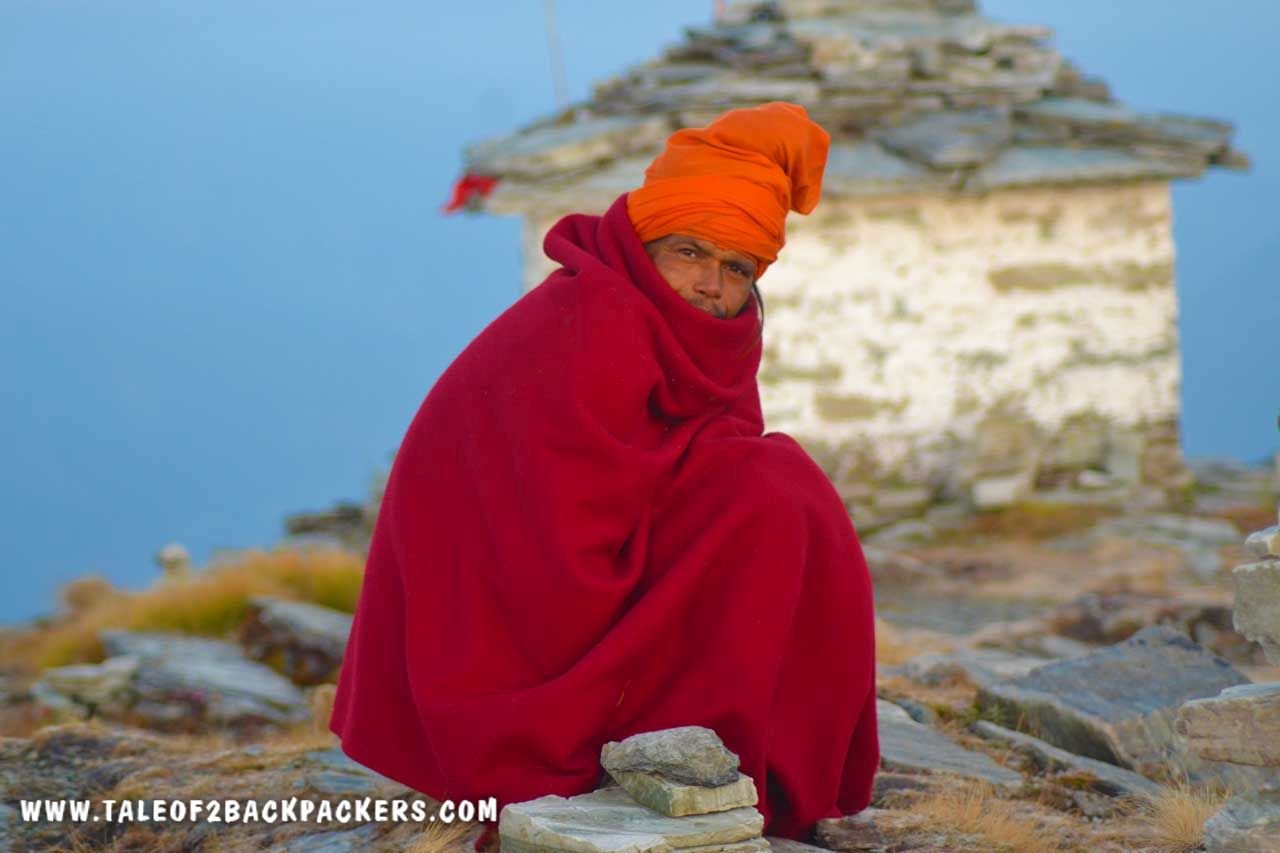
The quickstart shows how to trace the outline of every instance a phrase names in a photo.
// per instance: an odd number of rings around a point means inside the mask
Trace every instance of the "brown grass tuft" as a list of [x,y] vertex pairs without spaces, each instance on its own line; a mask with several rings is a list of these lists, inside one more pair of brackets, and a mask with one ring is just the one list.
[[434,822],[428,825],[411,843],[406,849],[406,853],[457,853],[457,851],[470,850],[471,846],[468,842],[474,838],[478,831],[476,823],[459,821],[450,823]]
[[924,816],[936,829],[980,837],[991,844],[994,850],[1008,851],[1012,853],[1061,853],[1064,848],[1051,838],[1033,821],[1018,815],[1013,804],[997,797],[990,786],[976,783],[956,789],[948,789],[919,799],[909,809],[914,813]]
[[1189,853],[1199,848],[1203,841],[1205,822],[1222,807],[1230,793],[1219,787],[1193,786],[1183,781],[1163,788],[1156,794],[1131,799],[1128,804],[1136,820],[1145,830],[1148,836],[1166,853]]
[[102,629],[165,631],[222,638],[241,625],[251,596],[264,595],[307,601],[349,612],[354,611],[363,575],[364,558],[358,553],[325,548],[275,549],[270,551],[250,550],[210,570],[177,579],[167,578],[141,593],[120,592],[96,597],[84,595],[83,607],[50,625],[10,638],[3,648],[0,662],[40,669],[74,663],[101,661],[103,653],[98,637]]

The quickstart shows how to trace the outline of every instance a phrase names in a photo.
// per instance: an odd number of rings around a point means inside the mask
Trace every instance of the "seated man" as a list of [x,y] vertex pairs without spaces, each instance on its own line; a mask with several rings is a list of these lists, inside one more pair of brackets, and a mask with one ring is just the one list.
[[413,419],[392,466],[376,527],[330,725],[351,758],[436,799],[497,799],[499,807],[553,793],[568,797],[596,787],[602,743],[661,728],[700,724],[716,731],[757,785],[767,835],[805,839],[816,820],[865,808],[878,759],[871,586],[858,539],[839,497],[820,469],[792,438],[764,431],[757,385],[763,314],[755,284],[783,247],[786,212],[810,212],[817,205],[830,137],[798,106],[777,102],[725,113],[706,128],[678,130],[648,170],[643,186],[618,198],[603,216],[569,214],[549,230],[543,249],[562,266],[493,321],[441,375]]

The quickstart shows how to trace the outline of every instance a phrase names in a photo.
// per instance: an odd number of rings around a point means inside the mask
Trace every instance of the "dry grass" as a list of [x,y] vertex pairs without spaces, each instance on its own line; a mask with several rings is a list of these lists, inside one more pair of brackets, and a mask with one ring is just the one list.
[[1115,509],[1091,504],[1072,505],[1032,501],[1024,501],[1005,508],[976,514],[968,523],[962,526],[940,531],[935,540],[940,543],[959,543],[993,539],[1045,540],[1088,529],[1105,518],[1115,515]]
[[1212,517],[1220,518],[1231,522],[1243,535],[1275,524],[1277,520],[1274,501],[1267,500],[1259,502],[1256,506],[1244,505],[1225,508],[1203,514]]
[[1189,853],[1202,845],[1205,822],[1222,807],[1229,794],[1220,788],[1193,786],[1184,782],[1162,788],[1158,794],[1141,796],[1130,801],[1129,805],[1135,819],[1159,849],[1168,853]]
[[875,620],[876,659],[878,664],[889,665],[897,665],[924,653],[950,651],[955,645],[940,635],[925,631],[900,628],[880,619]]
[[995,849],[1012,853],[1062,853],[1065,849],[1033,821],[1016,813],[1014,804],[998,798],[989,786],[976,783],[956,789],[949,789],[921,798],[910,807],[912,812],[923,816],[937,828],[956,833],[981,837]]
[[307,601],[349,612],[354,611],[363,574],[364,558],[357,553],[327,549],[299,549],[251,550],[215,568],[180,579],[163,579],[144,592],[130,593],[103,589],[100,584],[84,584],[68,596],[76,605],[53,624],[10,637],[0,650],[0,663],[40,669],[74,663],[100,661],[104,654],[97,634],[104,629],[167,631],[222,638],[239,626],[246,613],[250,596],[267,595]]
[[[407,853],[453,853],[471,849],[470,842],[478,831],[476,823],[456,821],[451,823],[434,822],[430,824],[405,848]],[[492,849],[492,845],[485,849]]]

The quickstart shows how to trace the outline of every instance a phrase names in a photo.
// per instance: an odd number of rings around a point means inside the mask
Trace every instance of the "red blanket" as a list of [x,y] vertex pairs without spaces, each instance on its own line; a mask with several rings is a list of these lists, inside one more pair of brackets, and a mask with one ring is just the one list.
[[864,809],[878,762],[871,586],[859,542],[841,501],[821,470],[792,438],[763,430],[756,378],[761,352],[754,301],[736,318],[722,320],[689,305],[662,280],[629,224],[624,195],[601,217],[576,214],[561,219],[545,238],[544,251],[562,267],[495,319],[441,375],[416,414],[393,463],[376,527],[330,725],[350,757],[433,798],[458,800],[496,797],[499,806],[548,794],[575,795],[597,786],[601,744],[652,729],[697,724],[715,729],[755,781],[768,834],[801,839],[816,820]]

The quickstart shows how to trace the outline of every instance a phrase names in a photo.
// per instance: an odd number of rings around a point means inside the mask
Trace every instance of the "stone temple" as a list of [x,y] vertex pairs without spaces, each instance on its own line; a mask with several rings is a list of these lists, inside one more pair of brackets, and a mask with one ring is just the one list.
[[938,499],[969,499],[981,507],[1010,503],[1038,490],[1109,489],[1167,502],[1190,485],[1178,436],[1180,370],[1169,181],[1201,175],[1210,165],[1247,170],[1248,158],[1231,146],[1232,125],[1220,120],[1132,110],[1112,98],[1105,82],[1085,74],[1048,44],[1050,29],[989,21],[970,0],[781,0],[728,4],[713,23],[693,28],[660,56],[595,85],[593,96],[508,135],[468,146],[463,174],[485,186],[465,200],[467,210],[524,218],[524,287],[535,287],[553,268],[540,249],[547,228],[570,212],[600,213],[618,194],[641,184],[645,167],[676,128],[704,125],[724,110],[778,99],[800,104],[833,135],[822,200],[811,216],[790,215],[786,248],[761,283],[766,311],[765,352],[759,378],[768,429],[790,432],[823,464],[863,525],[900,517]]

